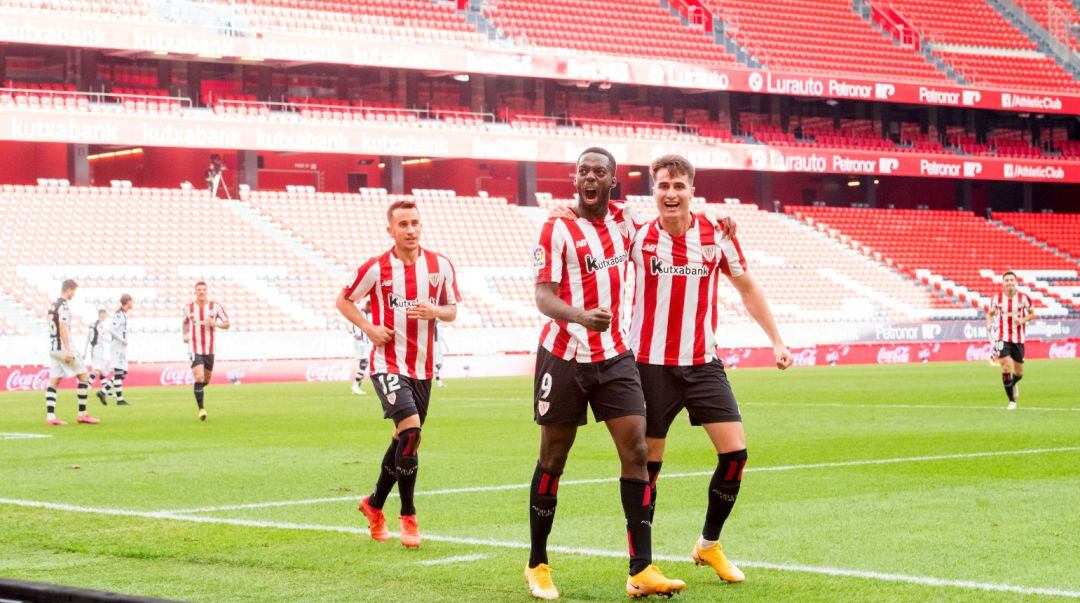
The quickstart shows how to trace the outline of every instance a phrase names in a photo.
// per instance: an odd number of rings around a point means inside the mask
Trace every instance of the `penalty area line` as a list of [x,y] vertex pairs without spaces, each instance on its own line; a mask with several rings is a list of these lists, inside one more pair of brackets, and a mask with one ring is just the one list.
[[12,440],[35,439],[44,439],[54,437],[50,435],[29,433],[5,432],[0,432],[0,440]]
[[425,560],[417,562],[417,565],[428,566],[447,564],[472,562],[491,558],[491,555],[485,554],[471,554],[435,559]]
[[[810,469],[835,468],[966,459],[988,457],[1039,454],[1080,451],[1080,446],[1038,449],[996,451],[860,460],[759,467],[747,467],[743,473],[781,472]],[[181,515],[276,507],[295,506],[336,502],[359,502],[359,497],[328,497],[215,506],[161,511],[163,513]],[[530,483],[510,484],[443,489],[415,492],[415,496],[429,496],[453,494],[503,491],[529,489]],[[608,477],[572,480],[560,480],[560,486],[612,483],[619,481],[618,477]],[[660,479],[673,479],[708,476],[713,475],[714,471],[705,471],[661,474]]]
[[[952,579],[832,567],[736,560],[737,564],[744,567],[789,572],[836,576],[937,587],[946,587],[993,592],[1006,592],[1027,595],[1059,596],[1080,599],[1080,591],[1048,587],[1035,587]],[[71,512],[134,517],[185,522],[300,531],[330,532],[361,535],[368,535],[368,531],[358,527],[261,521],[172,514],[165,512],[144,512],[120,509],[88,507],[28,500],[0,498],[0,505],[6,505]],[[529,542],[495,540],[433,535],[425,535],[424,540],[471,546],[525,550],[531,549]],[[628,555],[625,551],[559,546],[551,546],[547,548],[551,552],[593,557],[625,559]],[[690,563],[686,556],[654,555],[655,560],[676,563]],[[400,535],[391,533],[394,538]]]

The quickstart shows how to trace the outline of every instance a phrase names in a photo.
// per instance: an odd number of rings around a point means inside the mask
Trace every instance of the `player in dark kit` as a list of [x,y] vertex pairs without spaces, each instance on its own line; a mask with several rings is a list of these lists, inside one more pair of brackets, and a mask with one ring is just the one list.
[[[421,428],[427,415],[434,367],[434,338],[436,321],[449,322],[455,321],[459,299],[454,268],[446,257],[420,247],[421,222],[418,209],[412,201],[396,201],[387,210],[388,233],[395,242],[390,250],[365,262],[357,271],[355,278],[338,296],[336,306],[343,316],[367,335],[374,347],[371,365],[371,379],[386,417],[394,422],[392,440],[383,457],[380,473],[373,493],[362,500],[359,507],[368,520],[371,537],[379,542],[390,539],[382,508],[396,482],[401,502],[401,543],[407,547],[419,547],[421,543],[413,497],[419,463],[418,450],[421,440]],[[357,304],[363,297],[370,301],[371,320],[364,316]]]
[[573,181],[579,196],[572,219],[550,219],[543,227],[534,253],[536,306],[550,320],[542,332],[536,364],[534,387],[534,418],[541,427],[540,457],[535,469],[530,490],[531,553],[524,573],[532,595],[542,600],[559,598],[548,567],[547,543],[556,511],[558,484],[579,426],[585,424],[590,405],[596,420],[605,422],[617,449],[621,464],[620,490],[628,534],[630,570],[625,589],[629,595],[672,594],[686,587],[682,581],[668,579],[652,564],[649,485],[646,468],[645,403],[632,353],[626,344],[619,317],[620,299],[635,223],[623,205],[608,201],[615,182],[616,161],[608,151],[593,147],[580,154]]

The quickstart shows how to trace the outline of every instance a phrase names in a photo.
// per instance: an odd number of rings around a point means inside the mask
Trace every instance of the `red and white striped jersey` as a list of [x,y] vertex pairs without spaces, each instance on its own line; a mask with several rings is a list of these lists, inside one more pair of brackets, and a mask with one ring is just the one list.
[[201,355],[211,355],[215,353],[215,335],[216,329],[214,325],[219,321],[225,322],[229,320],[224,308],[218,303],[209,300],[201,306],[196,302],[192,302],[184,306],[183,315],[187,328],[187,333],[190,337],[191,353]]
[[1026,326],[1020,321],[1034,311],[1030,296],[1018,291],[1011,297],[1006,297],[1003,290],[993,297],[991,303],[991,312],[997,311],[996,324],[999,339],[1006,342],[1025,344]]
[[639,231],[633,243],[631,257],[636,269],[634,301],[630,333],[630,345],[635,351],[638,362],[659,365],[681,366],[704,364],[715,359],[717,318],[716,310],[719,275],[738,276],[746,272],[746,262],[736,237],[725,241],[722,232],[714,227],[704,216],[694,214],[691,228],[682,236],[674,237],[664,231],[658,218]]
[[423,300],[434,305],[452,305],[461,301],[454,268],[446,257],[430,251],[421,249],[416,262],[412,264],[403,263],[392,250],[370,259],[359,268],[352,283],[344,288],[344,296],[355,302],[366,296],[370,298],[372,323],[394,329],[394,338],[386,344],[372,347],[371,356],[371,373],[399,374],[414,379],[432,379],[434,369],[434,320],[424,321],[406,318],[406,310]]
[[593,221],[580,217],[575,220],[549,219],[541,229],[539,244],[533,250],[536,284],[553,283],[558,285],[557,295],[569,305],[586,310],[604,307],[612,311],[613,317],[609,330],[603,332],[593,332],[578,324],[552,320],[545,325],[540,336],[540,344],[558,358],[583,362],[596,362],[611,358],[628,351],[620,318],[621,293],[626,274],[631,243],[637,229],[631,212],[622,203],[610,202],[608,215],[603,220]]

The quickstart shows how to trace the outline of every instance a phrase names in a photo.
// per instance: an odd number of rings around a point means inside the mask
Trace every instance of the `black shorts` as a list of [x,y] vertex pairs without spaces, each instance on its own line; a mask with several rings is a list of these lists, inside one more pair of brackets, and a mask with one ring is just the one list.
[[534,382],[534,419],[539,424],[559,424],[582,425],[587,424],[587,410],[591,405],[595,422],[602,422],[626,416],[645,416],[645,402],[632,353],[627,352],[609,360],[587,363],[562,360],[540,346],[537,355]]
[[421,380],[413,379],[403,375],[388,373],[378,373],[371,376],[375,391],[382,405],[385,418],[393,419],[395,425],[413,415],[418,415],[422,426],[425,420],[428,411],[431,388],[431,379]]
[[191,368],[198,366],[203,366],[205,371],[212,371],[214,368],[215,355],[211,354],[207,355],[197,354],[190,354],[191,362]]
[[728,422],[741,422],[741,416],[722,362],[718,358],[709,363],[690,366],[671,366],[637,363],[646,402],[646,436],[652,438],[665,438],[672,422],[683,408],[687,409],[691,425]]
[[999,352],[998,358],[1002,358],[1011,357],[1015,362],[1024,363],[1024,344],[1020,343],[1006,342],[1002,342],[1002,347]]

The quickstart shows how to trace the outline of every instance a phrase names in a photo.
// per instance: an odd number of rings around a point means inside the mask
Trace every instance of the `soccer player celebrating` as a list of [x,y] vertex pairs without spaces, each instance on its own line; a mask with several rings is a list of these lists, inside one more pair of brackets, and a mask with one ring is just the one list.
[[198,410],[199,421],[204,421],[208,418],[204,405],[204,391],[206,386],[210,384],[214,368],[215,350],[215,336],[217,328],[227,330],[230,326],[229,317],[221,305],[208,299],[208,286],[203,280],[195,284],[195,301],[183,307],[183,342],[192,345],[189,354],[194,381],[194,395]]
[[1023,375],[1024,350],[1026,330],[1026,324],[1035,318],[1031,298],[1025,294],[1018,292],[1016,273],[1007,270],[1002,277],[1002,291],[993,297],[987,315],[987,328],[992,331],[996,328],[998,339],[995,345],[1002,370],[1002,382],[1009,401],[1007,410],[1015,410],[1017,406],[1016,401],[1019,396],[1018,384]]
[[[105,362],[105,355],[107,327],[105,321],[107,317],[107,311],[103,308],[98,310],[98,318],[90,327],[88,334],[85,353],[89,351],[91,358],[90,372],[88,378],[91,386],[97,377],[104,386],[106,369]],[[98,397],[104,406],[106,401],[99,390]]]
[[[339,294],[336,304],[343,316],[367,335],[373,344],[371,378],[385,417],[393,421],[392,440],[382,459],[381,471],[372,494],[362,499],[359,508],[368,520],[371,538],[385,542],[389,537],[382,508],[396,482],[400,499],[401,543],[408,548],[419,547],[421,543],[414,502],[421,429],[428,411],[434,362],[434,336],[436,321],[451,322],[456,319],[459,296],[454,268],[446,257],[420,247],[421,221],[416,204],[410,201],[395,201],[387,210],[388,232],[394,243],[390,250],[365,262],[357,271],[355,279]],[[355,302],[366,297],[371,303],[371,320],[364,316]]]
[[60,296],[51,306],[48,313],[50,340],[50,360],[49,381],[46,393],[46,405],[47,409],[46,424],[55,426],[66,425],[65,421],[58,419],[55,413],[57,389],[62,379],[74,376],[78,383],[77,388],[78,410],[77,422],[81,424],[97,424],[101,422],[89,415],[86,406],[89,388],[88,376],[83,360],[71,344],[70,339],[71,316],[68,302],[74,297],[78,284],[73,280],[68,279],[63,282]]
[[[369,359],[371,348],[371,343],[366,334],[358,327],[350,323],[349,327],[353,337],[354,351],[358,364],[355,380],[351,388],[352,393],[358,395],[365,394],[361,387],[365,373],[369,366]],[[370,321],[370,302],[365,299],[362,304],[361,313]]]
[[116,397],[118,406],[131,405],[124,399],[123,388],[123,381],[126,376],[128,365],[127,351],[128,339],[127,325],[128,321],[128,312],[133,308],[133,301],[131,295],[123,294],[120,299],[120,306],[114,315],[108,330],[111,340],[111,360],[110,365],[112,372],[111,379],[103,384],[103,388],[97,392],[97,397],[102,404],[106,404],[106,396]]
[[747,456],[741,417],[722,363],[715,355],[717,288],[720,275],[726,276],[739,293],[745,308],[771,340],[778,369],[789,368],[793,358],[781,339],[764,294],[748,272],[736,237],[727,238],[703,216],[690,213],[695,168],[679,155],[666,155],[653,161],[654,197],[660,217],[637,232],[630,255],[637,271],[630,344],[635,351],[647,408],[648,468],[653,509],[656,503],[656,480],[661,469],[667,431],[679,412],[686,407],[692,425],[702,425],[718,453],[718,463],[708,487],[708,502],[703,530],[691,556],[696,563],[710,565],[722,579],[731,582],[743,582],[744,574],[724,556],[718,536],[735,502]]
[[559,597],[548,566],[547,543],[556,511],[558,484],[579,426],[586,423],[588,407],[592,407],[595,420],[605,422],[621,461],[620,491],[629,540],[630,570],[625,589],[632,596],[675,593],[686,587],[682,581],[668,579],[652,564],[649,485],[646,467],[645,402],[633,356],[626,344],[620,322],[621,289],[636,225],[624,205],[608,201],[615,182],[616,161],[608,151],[593,146],[580,154],[573,180],[579,196],[571,219],[549,219],[541,230],[540,241],[533,251],[536,274],[535,297],[538,310],[551,319],[541,333],[534,379],[534,418],[541,427],[540,453],[530,488],[531,553],[524,575],[533,596],[542,600]]

